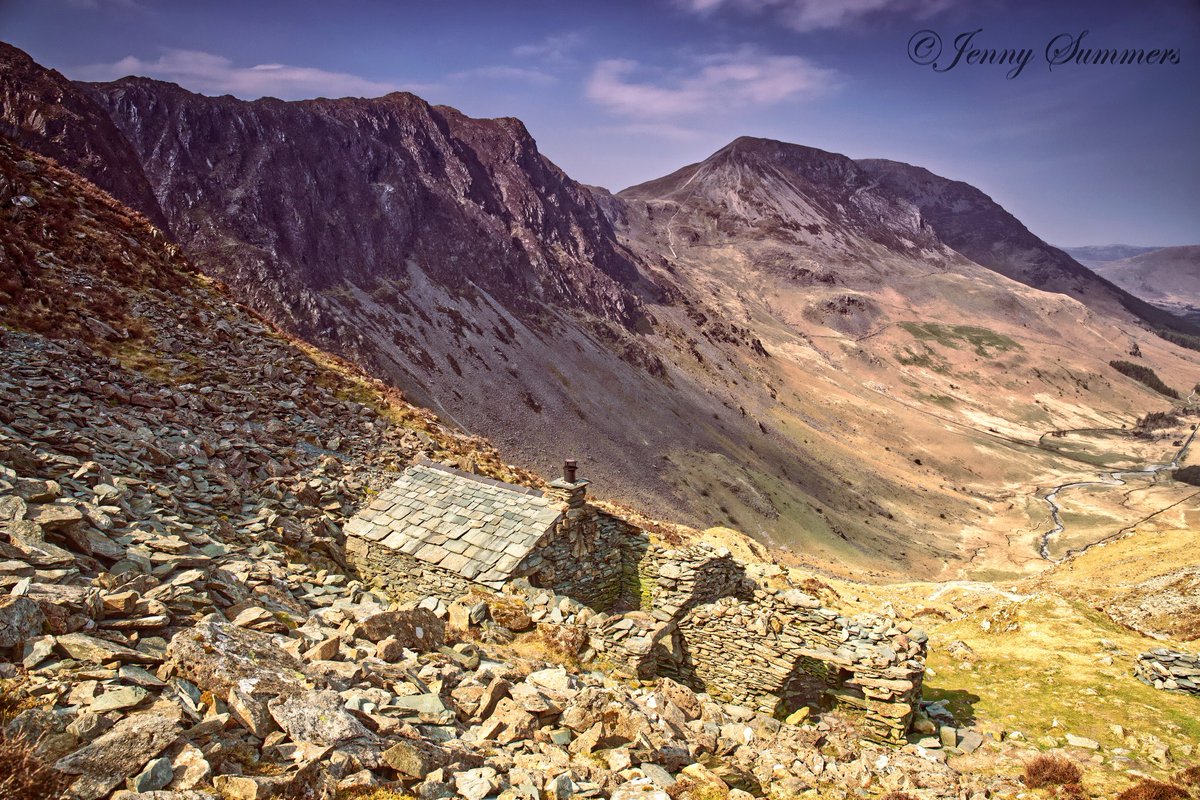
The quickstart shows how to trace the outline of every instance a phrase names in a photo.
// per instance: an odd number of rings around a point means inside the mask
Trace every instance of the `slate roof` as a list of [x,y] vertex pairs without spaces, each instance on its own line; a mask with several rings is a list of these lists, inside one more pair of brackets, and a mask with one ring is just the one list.
[[345,533],[397,550],[427,563],[459,574],[467,579],[500,588],[560,516],[562,506],[531,489],[495,481],[423,460],[407,468],[400,477],[345,525]]

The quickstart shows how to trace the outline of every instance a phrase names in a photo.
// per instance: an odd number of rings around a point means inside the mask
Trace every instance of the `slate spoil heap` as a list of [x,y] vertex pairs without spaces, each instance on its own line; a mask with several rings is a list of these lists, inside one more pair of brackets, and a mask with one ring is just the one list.
[[[341,565],[341,526],[417,456],[528,484],[532,477],[502,464],[486,443],[447,431],[433,419],[281,338],[200,278],[145,224],[75,176],[0,139],[0,292],[6,329],[0,330],[0,717],[5,741],[27,747],[68,784],[66,796],[78,800],[186,800],[349,797],[377,786],[423,798],[653,798],[657,800],[793,795],[811,786],[846,797],[859,788],[918,791],[922,798],[983,797],[998,779],[957,774],[945,761],[946,750],[865,744],[854,715],[824,714],[789,722],[700,693],[667,678],[641,682],[614,669],[579,669],[593,611],[546,591],[391,604]],[[560,664],[518,653],[517,645],[535,638]],[[36,333],[39,318],[56,324]]]

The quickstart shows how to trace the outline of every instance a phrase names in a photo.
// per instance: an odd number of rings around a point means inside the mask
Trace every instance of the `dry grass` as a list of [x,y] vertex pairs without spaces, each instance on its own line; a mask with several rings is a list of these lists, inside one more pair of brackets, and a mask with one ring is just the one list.
[[516,633],[528,631],[533,627],[534,623],[530,616],[527,606],[522,599],[506,595],[494,595],[486,599],[491,617],[496,623]]
[[540,623],[530,632],[516,636],[510,644],[496,648],[497,652],[508,652],[520,658],[559,664],[573,670],[580,669],[579,654],[587,645],[587,633],[577,626]]
[[69,776],[59,773],[37,756],[32,743],[25,739],[16,737],[10,738],[0,731],[0,798],[7,800],[54,800],[62,795],[70,783]]
[[1188,791],[1179,786],[1149,779],[1144,779],[1138,783],[1122,792],[1117,796],[1117,800],[1187,800],[1190,796]]
[[[32,196],[38,204],[30,209],[6,203],[0,209],[0,305],[6,325],[64,340],[81,340],[105,348],[112,344],[84,323],[85,318],[97,319],[131,339],[142,335],[137,320],[129,316],[130,291],[164,290],[176,291],[188,283],[190,266],[144,218],[53,162],[22,150],[8,140],[0,143],[0,174],[17,193]],[[26,174],[16,166],[21,161],[33,162],[37,170]]]
[[405,792],[401,789],[384,786],[367,787],[339,790],[336,796],[336,800],[416,800],[412,795]]
[[23,711],[37,706],[37,701],[25,692],[25,683],[23,677],[9,680],[0,680],[0,730],[4,727],[11,719]]
[[1194,789],[1200,789],[1200,765],[1194,765],[1183,770],[1174,777],[1174,781],[1180,785]]
[[679,777],[673,785],[666,789],[667,795],[673,800],[725,800],[729,792],[709,783],[701,783],[689,777]]
[[1038,755],[1025,764],[1024,781],[1029,788],[1041,788],[1049,786],[1076,785],[1080,783],[1082,776],[1078,767],[1073,763],[1064,757],[1052,755]]

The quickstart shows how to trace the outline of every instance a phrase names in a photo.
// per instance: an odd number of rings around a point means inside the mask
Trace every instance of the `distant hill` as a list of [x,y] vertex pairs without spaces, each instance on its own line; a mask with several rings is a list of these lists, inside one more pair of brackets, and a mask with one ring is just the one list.
[[1075,247],[1061,247],[1061,249],[1081,264],[1091,268],[1104,263],[1129,258],[1156,250],[1161,248],[1154,246],[1146,247],[1122,244],[1112,244],[1108,245],[1099,245]]
[[1094,267],[1096,272],[1124,289],[1150,303],[1184,317],[1200,320],[1200,244],[1156,249],[1123,259],[1105,262]]

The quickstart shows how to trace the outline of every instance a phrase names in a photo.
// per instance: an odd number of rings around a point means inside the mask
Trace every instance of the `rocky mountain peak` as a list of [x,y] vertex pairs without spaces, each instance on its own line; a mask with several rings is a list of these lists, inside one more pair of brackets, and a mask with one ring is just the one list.
[[[410,261],[447,286],[474,283],[517,311],[531,311],[530,299],[542,297],[630,325],[639,315],[639,301],[629,289],[638,272],[616,243],[606,219],[586,192],[537,152],[536,142],[517,119],[475,120],[445,106],[433,106],[409,93],[394,93],[378,99],[323,99],[295,102],[206,97],[155,82],[127,78],[113,83],[88,85],[85,90],[104,107],[143,161],[166,214],[178,228],[177,235],[225,278],[236,284],[271,273],[303,276],[302,284],[323,291],[347,281],[366,286],[403,275]],[[233,240],[249,246],[261,262],[258,267],[234,266],[216,252]],[[269,279],[278,304],[301,314],[299,297],[287,297],[279,279]]]
[[720,235],[786,238],[846,252],[855,246],[850,241],[866,241],[899,251],[938,247],[938,243],[924,227],[917,208],[905,198],[873,192],[875,181],[849,157],[815,148],[756,137],[739,137],[703,161],[657,180],[629,188],[619,193],[622,199],[649,202],[670,202],[719,220]]

